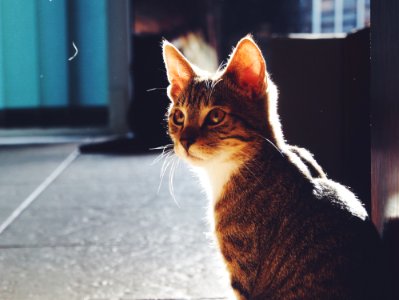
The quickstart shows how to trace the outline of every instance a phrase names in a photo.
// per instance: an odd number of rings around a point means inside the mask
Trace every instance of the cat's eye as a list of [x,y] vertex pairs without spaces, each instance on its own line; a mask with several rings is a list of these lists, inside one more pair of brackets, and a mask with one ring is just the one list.
[[173,114],[173,121],[175,124],[180,126],[183,125],[185,117],[183,112],[180,110],[176,109]]
[[211,110],[208,114],[206,118],[206,121],[208,125],[216,125],[222,122],[224,119],[226,115],[226,112],[218,108]]

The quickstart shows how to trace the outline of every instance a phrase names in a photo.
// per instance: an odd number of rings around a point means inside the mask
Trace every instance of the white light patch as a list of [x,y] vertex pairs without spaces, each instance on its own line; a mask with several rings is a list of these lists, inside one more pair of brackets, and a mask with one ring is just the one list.
[[399,193],[396,193],[389,197],[387,203],[385,207],[385,217],[388,219],[392,219],[399,218]]

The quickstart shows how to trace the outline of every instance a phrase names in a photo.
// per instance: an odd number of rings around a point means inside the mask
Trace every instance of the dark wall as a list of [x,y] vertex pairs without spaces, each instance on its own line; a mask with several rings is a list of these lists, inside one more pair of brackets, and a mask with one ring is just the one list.
[[371,148],[372,184],[372,200],[373,220],[383,233],[383,237],[390,251],[389,261],[394,277],[393,287],[394,299],[399,299],[399,17],[399,0],[373,0],[371,8],[371,19],[372,23],[371,40],[371,102],[372,124],[371,130],[372,138]]
[[227,1],[221,0],[213,1],[213,13],[219,12],[218,16],[218,39],[219,45],[218,53],[221,60],[226,60],[231,51],[232,47],[243,37],[248,34],[252,34],[257,38],[269,37],[273,34],[285,35],[294,32],[299,32],[300,18],[299,10],[300,6],[298,0],[273,1],[275,0],[249,0],[245,1],[239,0],[231,0]]
[[286,138],[289,143],[307,148],[314,154],[316,159],[323,167],[329,177],[350,187],[366,205],[370,213],[370,149],[369,122],[369,77],[370,71],[369,30],[366,29],[350,35],[344,39],[297,39],[279,38],[273,39],[264,48],[268,48],[268,69],[280,90],[279,103],[279,110]]
[[286,139],[291,144],[295,144],[307,148],[316,155],[317,159],[332,178],[340,178],[342,174],[342,146],[343,119],[341,98],[342,92],[342,83],[340,79],[342,72],[342,40],[334,40],[328,39],[318,40],[277,38],[271,40],[269,47],[268,69],[272,78],[280,90],[278,107]]
[[137,35],[132,38],[134,47],[132,73],[133,83],[133,100],[129,108],[128,117],[129,127],[134,133],[138,141],[147,147],[157,147],[169,143],[170,141],[166,134],[166,128],[165,115],[170,101],[166,94],[166,88],[168,85],[161,49],[162,35],[150,34],[152,35]]

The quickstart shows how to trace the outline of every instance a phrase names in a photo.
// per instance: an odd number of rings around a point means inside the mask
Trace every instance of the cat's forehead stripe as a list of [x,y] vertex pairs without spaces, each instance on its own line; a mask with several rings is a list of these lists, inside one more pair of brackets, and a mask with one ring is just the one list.
[[193,81],[188,87],[186,90],[186,92],[180,100],[178,104],[182,106],[188,106],[194,108],[199,109],[201,105],[209,105],[210,99],[211,88],[210,87],[205,81],[197,82]]

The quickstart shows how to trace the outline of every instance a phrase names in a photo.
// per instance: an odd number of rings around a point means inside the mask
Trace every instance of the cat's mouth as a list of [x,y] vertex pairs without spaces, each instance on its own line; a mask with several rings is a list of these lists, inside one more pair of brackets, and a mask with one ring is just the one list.
[[176,147],[176,154],[188,162],[195,165],[201,165],[208,160],[208,157],[202,153],[202,151],[198,149],[192,149],[197,147],[191,146],[188,150],[181,146],[177,146],[179,147]]
[[191,149],[185,150],[185,148],[182,152],[185,159],[189,161],[191,163],[197,164],[205,161],[204,158],[202,158],[196,154],[195,155]]
[[199,161],[197,162],[203,161],[203,159],[198,157],[198,156],[193,155],[193,154],[188,151],[186,151],[185,154],[187,158],[194,161]]

